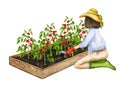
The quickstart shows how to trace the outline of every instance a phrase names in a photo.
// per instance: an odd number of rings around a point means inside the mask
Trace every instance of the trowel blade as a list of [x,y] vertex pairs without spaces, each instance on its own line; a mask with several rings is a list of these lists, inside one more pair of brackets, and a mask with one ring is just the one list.
[[66,54],[66,52],[64,51],[60,51],[59,54]]

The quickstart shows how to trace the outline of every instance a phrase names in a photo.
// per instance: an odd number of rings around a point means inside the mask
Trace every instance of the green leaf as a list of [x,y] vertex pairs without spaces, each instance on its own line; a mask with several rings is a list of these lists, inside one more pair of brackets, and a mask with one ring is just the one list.
[[72,18],[69,20],[72,21],[74,19]]
[[61,27],[60,30],[64,30],[64,27]]
[[67,15],[64,21],[65,23],[68,18]]
[[39,35],[39,38],[42,39],[43,31],[41,31]]
[[29,31],[31,34],[32,35],[33,35],[32,30],[30,27]]
[[24,32],[22,35],[22,36],[26,36]]
[[85,29],[85,27],[80,28],[83,29]]
[[58,34],[54,34],[55,38],[56,40],[58,35]]
[[53,25],[54,30],[55,28],[55,26]]
[[47,28],[46,26],[44,30],[47,30]]
[[38,45],[34,45],[34,50],[38,49],[39,48]]
[[18,37],[17,40],[18,40],[22,37]]
[[65,23],[67,19],[65,19],[64,21]]
[[27,39],[25,38],[24,37],[23,42],[26,42]]
[[48,35],[44,32],[43,31],[44,38]]
[[70,24],[67,24],[67,26],[70,26]]
[[34,39],[31,41],[34,43],[37,41]]
[[51,26],[54,26],[54,23],[51,23]]
[[83,22],[83,20],[80,20],[79,27]]
[[74,27],[74,31],[76,29],[75,25]]
[[33,59],[38,59],[38,55],[36,53],[34,56],[33,54]]
[[49,27],[48,23],[47,26],[48,27]]
[[50,33],[53,33],[51,32],[53,31],[49,30]]
[[73,22],[72,20],[72,24],[75,24],[74,20]]
[[51,62],[54,62],[55,61],[54,58],[51,58]]
[[21,37],[18,37],[17,40],[17,45],[20,41]]
[[42,57],[44,56],[40,55],[40,59],[42,59]]
[[28,33],[26,32],[28,31],[24,30],[25,33]]
[[16,52],[19,52],[20,51],[19,46]]
[[17,45],[20,41],[20,39],[17,39]]
[[77,26],[76,24],[76,28],[79,28],[78,24]]
[[38,40],[38,44],[39,43],[42,41]]
[[72,26],[70,26],[70,29],[73,30]]
[[66,16],[66,19],[68,19],[68,16]]
[[23,49],[22,47],[22,50],[20,50],[26,52],[26,48]]
[[23,51],[23,50],[22,46],[19,46],[16,52]]
[[30,36],[25,36],[26,38],[30,38]]
[[21,38],[21,44],[23,42],[23,38]]

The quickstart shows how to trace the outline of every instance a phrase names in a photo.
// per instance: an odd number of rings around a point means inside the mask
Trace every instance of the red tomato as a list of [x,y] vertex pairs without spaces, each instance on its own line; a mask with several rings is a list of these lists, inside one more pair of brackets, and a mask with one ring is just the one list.
[[42,46],[42,50],[45,50],[46,48],[46,46]]
[[32,41],[33,39],[31,36],[30,40]]
[[48,34],[49,37],[52,37],[52,34]]
[[27,40],[26,39],[26,43],[29,43],[31,41]]
[[52,29],[54,28],[50,27],[48,28]]
[[27,35],[30,35],[29,31],[28,33],[27,31]]
[[24,47],[27,48],[27,44],[25,44]]
[[69,31],[70,29],[68,26],[67,30]]
[[61,38],[64,36],[60,35],[58,36]]
[[79,37],[82,38],[82,34],[80,34]]
[[57,31],[53,31],[53,35],[55,35]]
[[66,22],[69,23],[71,21],[69,20]]
[[63,34],[66,34],[66,32],[63,32]]
[[45,42],[45,39],[42,39],[43,42]]
[[85,24],[80,25],[83,26],[85,26]]
[[85,34],[87,32],[83,31],[82,33]]
[[66,24],[62,24],[63,27],[66,28]]
[[30,46],[32,46],[32,43],[30,43]]

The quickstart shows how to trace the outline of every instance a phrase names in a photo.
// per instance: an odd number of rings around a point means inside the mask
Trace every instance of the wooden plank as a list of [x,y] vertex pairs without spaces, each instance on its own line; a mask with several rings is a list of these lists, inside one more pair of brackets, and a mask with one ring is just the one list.
[[[54,64],[43,69],[38,67],[22,61],[17,59],[16,59],[12,56],[9,57],[9,64],[19,69],[29,73],[42,79],[47,77],[51,75],[64,69],[73,65],[74,64],[80,59],[86,56],[87,55],[87,51],[83,52],[74,56],[64,60],[60,62]],[[14,56],[16,56],[15,54]]]
[[19,69],[29,73],[35,76],[40,77],[42,78],[43,74],[43,69],[40,68],[30,64],[14,58],[13,57],[9,57],[9,64]]

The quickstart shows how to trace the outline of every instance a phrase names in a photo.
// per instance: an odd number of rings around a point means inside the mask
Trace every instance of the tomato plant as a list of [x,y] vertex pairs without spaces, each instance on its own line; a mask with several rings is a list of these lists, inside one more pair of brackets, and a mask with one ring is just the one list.
[[[24,32],[21,36],[17,38],[17,44],[19,44],[17,51],[18,52],[20,52],[20,57],[23,58],[26,54],[28,61],[31,58],[35,59],[39,60],[43,60],[44,65],[48,64],[46,62],[54,63],[55,61],[55,57],[59,56],[59,52],[63,50],[65,51],[66,50],[72,47],[77,45],[83,40],[86,35],[88,31],[85,27],[83,20],[79,20],[81,21],[77,24],[74,22],[73,18],[70,18],[66,16],[64,21],[61,25],[59,34],[54,25],[54,23],[52,23],[49,25],[47,24],[43,31],[42,30],[39,34],[39,38],[37,42],[33,37],[33,34],[31,29],[27,30],[24,30]],[[71,54],[72,57],[77,50],[72,53]],[[66,58],[66,55],[64,55],[64,58]],[[31,54],[31,57],[30,56]]]
[[[19,46],[17,50],[17,52],[20,52],[20,57],[24,57],[22,56],[26,55],[26,52],[30,52],[32,50],[34,43],[35,45],[36,40],[35,39],[34,40],[32,36],[33,34],[31,29],[27,30],[29,31],[24,30],[24,32],[21,37],[20,35],[17,39],[17,44],[19,44]],[[28,61],[30,59],[29,56],[30,58],[29,53],[27,53],[28,57]]]
[[[60,35],[63,36],[62,39],[62,45],[64,50],[65,50],[77,45],[83,40],[87,33],[88,29],[86,29],[84,24],[83,20],[80,20],[79,24],[75,24],[74,20],[72,19],[74,18],[70,18],[66,16],[66,17],[63,24],[62,25],[60,29],[61,30]],[[74,52],[71,54],[74,55]]]

